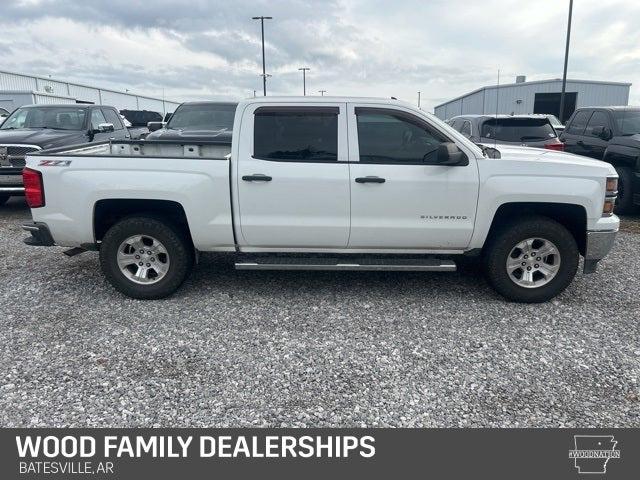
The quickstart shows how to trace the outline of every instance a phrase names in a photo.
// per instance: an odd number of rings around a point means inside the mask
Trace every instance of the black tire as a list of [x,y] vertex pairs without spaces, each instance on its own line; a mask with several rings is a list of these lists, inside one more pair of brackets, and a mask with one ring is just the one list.
[[[579,251],[574,237],[563,225],[549,218],[540,216],[529,216],[511,223],[495,231],[492,235],[483,251],[485,263],[485,272],[490,285],[500,294],[509,300],[522,303],[538,303],[547,301],[564,291],[573,279],[576,273],[579,261]],[[550,241],[557,247],[560,257],[559,268],[554,277],[545,284],[538,287],[529,288],[518,285],[510,276],[506,267],[507,260],[512,250],[518,243],[533,237],[541,238]]]
[[[186,278],[193,264],[194,259],[193,248],[188,236],[180,229],[169,223],[150,217],[139,216],[125,218],[114,225],[109,229],[102,240],[100,248],[100,262],[103,272],[110,283],[120,292],[130,297],[138,299],[159,299],[169,296],[177,290]],[[164,277],[152,284],[139,284],[129,279],[120,269],[117,262],[118,249],[125,240],[136,235],[141,235],[156,238],[165,248],[170,261],[168,269]]]
[[633,213],[636,209],[633,202],[633,172],[631,168],[627,167],[615,167],[619,177],[618,182],[618,196],[616,201],[615,212],[617,214],[628,214]]
[[4,205],[9,199],[11,197],[8,195],[1,194],[0,197],[0,206]]

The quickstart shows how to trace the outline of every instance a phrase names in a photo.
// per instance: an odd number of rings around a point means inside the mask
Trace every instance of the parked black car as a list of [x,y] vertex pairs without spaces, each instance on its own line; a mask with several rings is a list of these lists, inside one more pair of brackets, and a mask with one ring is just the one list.
[[619,176],[618,189],[618,200],[616,212],[623,214],[633,212],[640,203],[640,107],[590,107],[577,109],[568,121],[564,132],[561,136],[561,140],[565,143],[565,151],[606,161],[614,166]]
[[231,102],[203,101],[199,102],[186,102],[181,104],[171,116],[167,124],[163,127],[161,122],[152,122],[149,126],[150,133],[145,138],[149,140],[167,140],[176,141],[185,140],[194,141],[215,139],[223,143],[231,144],[233,125],[237,103]]
[[114,107],[106,106],[66,104],[62,105],[31,105],[18,108],[0,125],[0,205],[4,204],[11,196],[25,195],[22,179],[22,170],[25,165],[25,154],[34,151],[85,143],[113,139],[127,139],[131,137],[123,123],[118,112]]

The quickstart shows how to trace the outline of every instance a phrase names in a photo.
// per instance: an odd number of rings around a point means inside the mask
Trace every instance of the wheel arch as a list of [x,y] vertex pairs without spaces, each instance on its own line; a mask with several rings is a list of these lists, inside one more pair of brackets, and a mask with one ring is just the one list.
[[189,241],[193,244],[188,221],[184,208],[180,203],[169,200],[135,199],[104,199],[96,202],[93,211],[93,228],[94,238],[96,242],[100,242],[109,229],[118,222],[125,218],[135,216],[148,216],[162,221],[166,221],[178,228],[188,237]]
[[576,204],[547,202],[509,202],[499,206],[494,215],[486,239],[485,244],[499,231],[501,227],[510,223],[519,218],[530,215],[540,215],[554,220],[567,228],[574,238],[578,246],[580,253],[584,255],[586,248],[587,212],[584,206]]

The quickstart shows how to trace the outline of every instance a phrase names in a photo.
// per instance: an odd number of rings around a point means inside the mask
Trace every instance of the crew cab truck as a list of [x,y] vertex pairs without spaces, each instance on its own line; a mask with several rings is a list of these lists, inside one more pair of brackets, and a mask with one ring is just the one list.
[[565,151],[602,160],[613,165],[619,176],[619,190],[615,212],[622,214],[632,213],[640,207],[640,107],[584,107],[576,110],[568,122],[567,127],[561,136],[561,140],[565,143]]
[[615,169],[606,163],[560,152],[514,146],[499,146],[499,151],[478,146],[435,117],[402,102],[387,99],[270,97],[244,100],[236,108],[230,155],[216,156],[216,142],[118,141],[29,154],[24,172],[26,194],[34,220],[23,227],[32,234],[25,243],[72,247],[68,254],[98,249],[103,272],[116,289],[133,298],[152,299],[168,296],[180,286],[201,252],[228,252],[236,256],[236,268],[247,270],[364,270],[455,271],[455,258],[464,255],[481,256],[490,284],[507,299],[522,302],[546,301],[566,289],[576,273],[580,255],[585,256],[584,271],[589,274],[612,247],[620,220],[612,213],[617,187]]

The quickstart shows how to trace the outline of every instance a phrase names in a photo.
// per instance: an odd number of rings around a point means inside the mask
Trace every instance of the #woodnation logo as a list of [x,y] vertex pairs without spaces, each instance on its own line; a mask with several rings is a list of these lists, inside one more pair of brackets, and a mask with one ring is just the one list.
[[574,465],[580,474],[602,474],[606,473],[607,465],[611,459],[619,459],[621,452],[615,449],[618,442],[614,440],[613,435],[574,435],[574,449],[569,451],[569,458],[574,460]]

